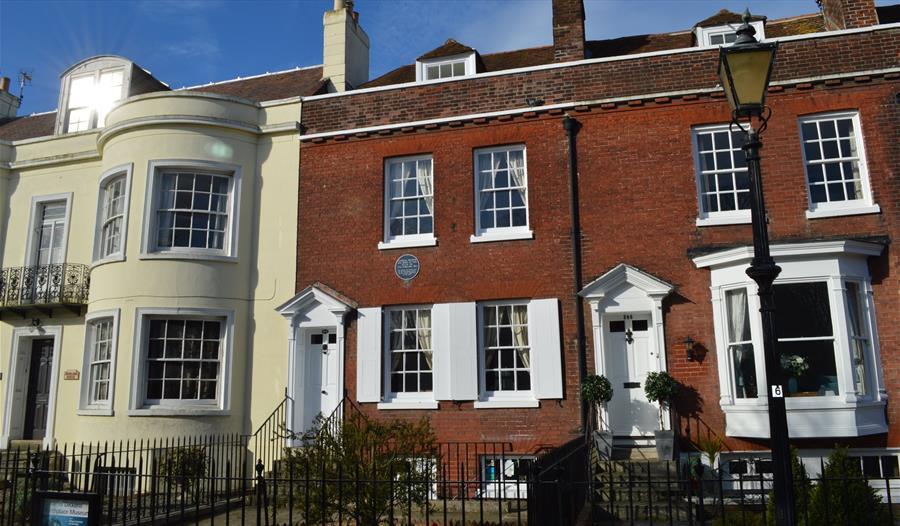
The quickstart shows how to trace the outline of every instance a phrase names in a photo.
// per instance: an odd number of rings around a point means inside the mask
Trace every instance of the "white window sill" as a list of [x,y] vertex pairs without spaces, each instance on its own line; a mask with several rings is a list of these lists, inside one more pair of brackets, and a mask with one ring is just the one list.
[[530,230],[518,230],[506,232],[497,232],[483,233],[470,236],[470,243],[482,243],[502,241],[534,239],[533,231],[529,229]]
[[488,409],[511,408],[536,408],[540,407],[540,401],[533,399],[494,399],[490,400],[479,400],[474,402],[474,409]]
[[437,246],[437,238],[433,237],[428,238],[406,239],[396,239],[386,242],[379,242],[377,246],[378,250],[383,250],[400,249],[420,247]]
[[173,407],[164,407],[155,406],[136,409],[130,409],[127,415],[136,417],[155,416],[179,416],[183,417],[196,416],[230,416],[230,411],[225,410],[213,407],[199,407],[195,406]]
[[857,206],[845,208],[837,208],[817,210],[810,210],[806,211],[806,219],[814,219],[846,216],[855,215],[876,214],[881,212],[880,206],[876,204],[872,205],[864,206]]
[[[839,396],[821,396],[819,397],[790,397],[785,399],[789,431],[791,438],[814,438],[851,437],[885,433],[887,429],[884,413],[885,400],[859,400],[855,402],[848,402]],[[721,404],[722,409],[726,416],[726,436],[754,438],[769,438],[767,405]]]
[[711,226],[737,225],[746,224],[751,224],[751,215],[749,213],[745,214],[732,216],[713,216],[702,218],[696,218],[696,226],[700,227]]
[[230,255],[198,252],[158,251],[160,252],[143,252],[140,256],[141,260],[163,259],[174,260],[186,260],[215,261],[237,263],[239,257]]
[[82,408],[77,411],[77,415],[84,416],[113,416],[114,414],[112,408]]
[[438,402],[433,400],[392,400],[385,402],[381,402],[376,405],[379,410],[436,410],[439,406]]

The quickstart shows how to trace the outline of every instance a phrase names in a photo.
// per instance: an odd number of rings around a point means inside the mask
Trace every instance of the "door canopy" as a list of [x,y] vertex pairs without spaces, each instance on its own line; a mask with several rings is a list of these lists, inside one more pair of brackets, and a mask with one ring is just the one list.
[[625,263],[621,263],[584,287],[579,293],[583,297],[592,303],[615,302],[616,298],[626,299],[642,295],[653,300],[659,302],[674,290],[674,286],[646,272]]
[[[324,284],[316,282],[297,294],[291,299],[276,309],[280,314],[291,321],[293,326],[300,326],[317,323],[319,318],[325,317],[328,312],[335,318],[342,319],[344,314],[357,307],[357,303]],[[334,320],[326,318],[325,322],[331,322],[326,324],[334,324]]]

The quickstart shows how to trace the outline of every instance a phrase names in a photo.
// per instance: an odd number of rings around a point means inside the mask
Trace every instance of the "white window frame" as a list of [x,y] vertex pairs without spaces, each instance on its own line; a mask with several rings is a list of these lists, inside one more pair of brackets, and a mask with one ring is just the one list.
[[[478,348],[479,399],[475,403],[475,408],[508,407],[539,407],[539,402],[535,396],[534,389],[535,375],[534,366],[534,334],[536,334],[530,300],[513,299],[481,302],[477,303],[477,320],[476,324]],[[525,305],[528,313],[528,331],[529,357],[531,364],[529,368],[529,381],[530,389],[526,390],[506,391],[486,391],[486,353],[484,335],[484,307],[501,306],[509,305]]]
[[[120,315],[120,310],[116,308],[88,313],[85,317],[85,329],[84,352],[81,381],[81,393],[78,414],[83,415],[106,416],[112,416],[114,404],[119,325]],[[108,320],[112,321],[111,331],[110,356],[109,400],[102,402],[92,402],[91,397],[92,383],[91,372],[94,338],[94,332],[93,323]]]
[[[437,245],[435,216],[434,160],[431,154],[418,155],[389,158],[384,160],[384,201],[383,240],[377,244],[380,250],[432,246]],[[414,161],[419,162],[426,160],[431,161],[432,196],[432,210],[431,214],[432,224],[432,233],[391,236],[390,232],[391,210],[391,183],[389,172],[391,165]]]
[[26,240],[26,248],[24,266],[29,267],[37,266],[38,262],[36,258],[35,244],[38,240],[37,231],[42,220],[41,213],[42,207],[46,204],[58,201],[63,201],[66,203],[65,224],[66,225],[61,250],[64,255],[63,262],[68,261],[68,241],[71,228],[71,212],[73,196],[71,192],[64,193],[50,194],[39,196],[33,196],[31,204],[29,222],[29,228]]
[[[476,72],[476,65],[475,54],[474,51],[455,55],[416,61],[416,82],[438,82],[474,75]],[[464,63],[465,73],[460,75],[434,79],[427,79],[426,73],[429,66],[448,64],[454,64],[457,63]]]
[[[696,41],[700,47],[712,47],[727,46],[732,44],[714,44],[710,43],[711,37],[715,35],[720,35],[728,33],[735,33],[742,24],[742,22],[734,22],[736,23],[705,27],[697,27],[695,30]],[[765,29],[763,21],[751,21],[750,24],[756,31],[755,36],[758,41],[765,41]]]
[[[69,110],[69,102],[72,80],[89,76],[93,77],[96,84],[101,74],[121,69],[123,75],[122,84],[122,93],[117,102],[127,99],[130,90],[131,76],[133,64],[129,61],[120,57],[107,55],[88,59],[73,66],[63,73],[60,86],[60,92],[56,122],[56,134],[68,134]],[[95,108],[91,108],[88,129],[72,133],[85,133],[94,132],[101,127],[97,125],[97,112]]]
[[[135,325],[134,334],[130,401],[128,415],[133,416],[213,416],[230,414],[232,379],[232,362],[234,339],[234,324],[235,316],[232,310],[200,308],[137,308],[135,312]],[[198,400],[194,401],[174,400],[151,404],[146,401],[146,376],[148,371],[147,354],[147,340],[149,332],[149,323],[151,318],[189,318],[220,321],[223,326],[223,336],[220,348],[220,371],[217,398],[213,400]]]
[[[124,261],[127,242],[127,236],[129,223],[130,198],[133,164],[129,163],[114,167],[104,172],[100,177],[98,187],[98,200],[94,235],[93,262],[94,266],[109,262]],[[124,199],[120,248],[117,252],[102,256],[102,231],[104,219],[104,208],[108,184],[120,176],[124,177],[125,184],[123,196]]]
[[[383,356],[382,360],[383,366],[382,370],[383,401],[378,404],[378,409],[437,409],[438,405],[434,393],[434,385],[436,373],[434,366],[434,327],[435,321],[433,305],[427,304],[419,305],[400,305],[383,308],[382,321],[382,342]],[[391,387],[391,360],[390,337],[390,318],[392,312],[409,310],[414,309],[427,309],[431,311],[432,365],[432,390],[427,392],[392,392]]]
[[[809,219],[813,219],[854,215],[880,213],[880,207],[874,202],[871,189],[862,127],[858,111],[824,112],[798,118],[798,132],[800,140],[800,148],[803,161],[803,176],[807,191],[808,209],[805,216]],[[806,155],[805,140],[802,129],[804,124],[814,122],[824,121],[849,118],[853,121],[857,151],[860,180],[863,195],[861,199],[848,200],[833,202],[813,203],[810,188],[810,184],[807,169],[809,162]]]
[[[470,242],[474,243],[528,239],[533,239],[533,232],[531,228],[530,207],[530,193],[528,171],[527,149],[525,144],[512,144],[502,146],[474,149],[473,154],[473,187],[475,220],[475,232],[470,238]],[[523,163],[525,187],[525,203],[526,225],[518,226],[481,228],[481,205],[479,183],[480,174],[478,159],[480,154],[515,151],[520,150],[523,156]]]
[[[825,282],[828,289],[838,389],[838,393],[811,397],[785,397],[791,437],[854,436],[886,432],[883,409],[887,394],[882,375],[872,285],[866,257],[879,255],[883,248],[876,244],[845,240],[780,245],[772,246],[772,255],[783,270],[774,284]],[[728,250],[695,258],[694,263],[701,268],[711,268],[711,290],[720,390],[720,404],[726,415],[726,431],[729,436],[759,437],[769,429],[764,425],[768,384],[764,363],[762,326],[757,285],[745,273],[753,252],[751,247]],[[738,399],[734,392],[734,377],[728,353],[726,291],[746,286],[748,293],[748,306],[759,397]],[[853,281],[860,286],[861,319],[869,344],[865,358],[868,392],[863,394],[857,392],[850,340],[850,315],[846,303],[846,283]]]
[[[698,198],[698,217],[696,221],[696,226],[709,226],[743,224],[751,224],[751,208],[740,210],[705,212],[703,208],[703,173],[700,155],[699,140],[699,134],[722,131],[729,131],[731,125],[723,124],[692,127],[692,151],[694,157],[696,190]],[[749,180],[749,171],[745,168],[747,172]],[[732,172],[738,171],[732,168]]]
[[[148,164],[148,172],[143,223],[141,259],[180,259],[236,261],[238,257],[238,238],[242,172],[241,165],[199,160],[151,160]],[[194,173],[205,173],[229,177],[229,187],[228,220],[223,249],[180,247],[172,247],[160,248],[157,243],[157,210],[159,202],[160,177],[162,173],[170,170],[182,170]]]

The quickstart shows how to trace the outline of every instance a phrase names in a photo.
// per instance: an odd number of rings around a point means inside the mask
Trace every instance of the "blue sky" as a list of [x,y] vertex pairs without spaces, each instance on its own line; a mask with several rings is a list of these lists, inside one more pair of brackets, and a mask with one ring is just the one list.
[[[133,60],[174,88],[321,63],[322,13],[333,5],[332,0],[242,0],[48,1],[0,0],[0,74],[15,79],[20,68],[33,72],[33,84],[27,87],[20,114],[53,110],[57,103],[59,74],[78,60],[97,54],[120,54]],[[371,42],[371,73],[373,77],[409,62],[452,37],[485,53],[548,44],[552,41],[550,0],[357,0],[356,7]],[[686,29],[722,8],[740,12],[748,5],[752,12],[778,18],[817,11],[815,0],[586,0],[587,37],[594,39]],[[880,6],[900,0],[878,0]]]

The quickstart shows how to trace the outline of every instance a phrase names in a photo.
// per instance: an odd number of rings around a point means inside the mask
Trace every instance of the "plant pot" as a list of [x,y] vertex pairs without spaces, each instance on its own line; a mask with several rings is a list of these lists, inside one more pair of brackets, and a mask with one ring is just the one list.
[[594,445],[600,456],[604,458],[611,458],[612,450],[613,434],[609,431],[593,431],[593,437]]
[[675,438],[673,430],[658,430],[654,431],[656,446],[657,456],[659,460],[674,460],[675,450]]

